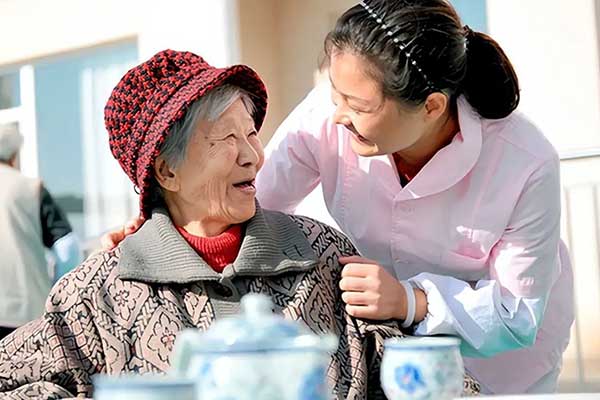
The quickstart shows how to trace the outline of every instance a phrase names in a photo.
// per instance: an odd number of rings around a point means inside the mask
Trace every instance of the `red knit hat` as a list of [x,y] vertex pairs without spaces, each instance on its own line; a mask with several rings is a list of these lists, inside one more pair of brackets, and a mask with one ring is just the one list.
[[153,164],[171,126],[184,116],[190,105],[213,89],[227,83],[235,85],[247,91],[251,96],[256,109],[253,116],[257,132],[263,123],[267,106],[267,94],[264,84],[255,71],[245,65],[237,65],[226,68],[215,68],[193,53],[170,50],[164,50],[155,55],[147,61],[129,70],[113,90],[105,108],[105,123],[109,136],[109,142],[112,153],[128,176],[140,191],[140,213],[148,219],[152,207],[149,190],[154,176]]

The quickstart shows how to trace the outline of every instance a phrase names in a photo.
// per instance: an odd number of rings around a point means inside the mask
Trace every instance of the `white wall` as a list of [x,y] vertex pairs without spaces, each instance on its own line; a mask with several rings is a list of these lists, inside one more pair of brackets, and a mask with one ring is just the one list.
[[283,68],[280,64],[280,49],[282,40],[280,30],[286,23],[279,18],[281,4],[280,0],[239,0],[238,5],[239,24],[240,62],[250,66],[257,71],[264,81],[267,87],[269,101],[266,119],[260,132],[260,136],[264,143],[268,142],[277,127],[286,114],[282,109],[282,95],[285,91],[282,81]]
[[333,27],[337,18],[345,11],[356,4],[355,0],[304,0],[300,1],[282,1],[280,18],[284,23],[281,33],[281,54],[280,63],[283,71],[282,84],[285,89],[283,96],[283,109],[289,112],[307,93],[309,89],[313,87],[314,71],[316,71],[322,54],[324,40],[327,34]]
[[[278,106],[281,114],[279,116],[273,115],[270,123],[276,125],[296,106],[314,85],[314,73],[318,68],[325,38],[337,19],[343,12],[357,3],[355,0],[308,0],[296,1],[279,1],[277,12],[278,20],[278,43],[279,49],[276,61],[279,66],[280,75],[279,102]],[[337,226],[329,214],[323,202],[321,187],[319,186],[301,203],[296,211],[300,214],[316,218],[333,226]],[[267,133],[263,133],[263,139],[268,139]]]
[[254,67],[266,81],[270,94],[269,111],[265,126],[261,133],[262,142],[267,143],[279,124],[310,90],[313,86],[314,72],[318,66],[325,36],[332,27],[336,19],[345,10],[356,4],[355,0],[239,0],[241,61]]
[[135,36],[139,30],[141,18],[139,11],[139,0],[112,0],[92,1],[70,0],[1,0],[0,5],[0,65],[27,62],[31,59],[68,51]]
[[1,0],[0,6],[0,65],[24,63],[33,59],[121,40],[138,38],[140,59],[150,58],[156,51],[166,48],[194,51],[202,55],[210,62],[220,66],[232,63],[238,60],[237,0],[170,0],[167,4],[160,0],[51,0]]
[[190,51],[202,56],[210,63],[216,66],[224,66],[239,61],[239,34],[237,8],[237,0],[170,0],[166,2],[154,0],[154,7],[150,6],[143,7],[144,17],[140,23],[139,38],[139,48],[141,60],[151,57],[156,52],[166,48]]
[[488,0],[488,24],[490,33],[499,42],[513,62],[519,75],[522,88],[522,110],[540,126],[556,147],[562,151],[600,145],[600,72],[598,60],[598,33],[596,29],[596,12],[593,0]]

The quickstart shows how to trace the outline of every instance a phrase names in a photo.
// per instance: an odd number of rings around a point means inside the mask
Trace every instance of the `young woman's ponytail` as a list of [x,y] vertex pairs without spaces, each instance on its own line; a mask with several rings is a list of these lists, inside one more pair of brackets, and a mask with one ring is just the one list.
[[487,35],[479,32],[474,32],[466,26],[466,71],[462,86],[462,91],[469,103],[483,118],[498,119],[506,117],[517,108],[520,98],[518,79],[514,69],[508,58],[497,42]]

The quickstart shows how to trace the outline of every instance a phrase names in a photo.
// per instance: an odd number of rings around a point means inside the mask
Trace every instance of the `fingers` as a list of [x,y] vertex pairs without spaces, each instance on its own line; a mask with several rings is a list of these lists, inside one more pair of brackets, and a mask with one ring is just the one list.
[[373,305],[376,301],[376,294],[369,292],[342,292],[342,299],[347,305],[354,306],[362,306]]
[[112,250],[117,246],[119,242],[123,240],[125,236],[122,229],[117,231],[113,231],[105,234],[101,237],[101,245],[104,250]]
[[371,305],[363,306],[365,305],[346,305],[346,312],[351,316],[356,318],[367,319],[377,319],[378,315],[376,307]]
[[355,255],[353,256],[348,256],[340,257],[339,260],[340,263],[345,265],[346,264],[352,263],[363,264],[377,264],[377,262],[373,260],[365,258],[360,256]]
[[406,301],[403,295],[403,288],[399,282],[382,267],[375,263],[370,264],[361,262],[370,261],[356,257],[349,257],[340,261],[361,261],[357,263],[352,262],[345,265],[342,271],[342,277],[339,283],[342,294],[342,299],[346,304],[348,314],[357,318],[364,318],[376,320],[384,320],[392,318],[398,318]]
[[108,251],[112,250],[115,246],[114,242],[112,240],[107,233],[106,235],[102,235],[100,239],[102,249]]
[[340,280],[339,285],[340,289],[344,291],[364,291],[370,289],[368,282],[365,278],[354,277],[345,277]]
[[137,231],[143,223],[145,221],[140,217],[131,220],[125,225],[123,230],[124,230],[125,235],[128,235],[133,233]]
[[124,224],[123,231],[125,235],[128,235],[134,233],[137,229],[138,228],[134,225],[130,223],[129,223],[125,225]]
[[366,277],[375,275],[381,267],[377,263],[377,262],[369,259],[358,256],[350,256],[346,257],[339,257],[339,263],[345,265],[342,271],[342,277]]
[[122,228],[115,230],[109,232],[103,235],[100,240],[103,250],[111,250],[115,248],[119,243],[125,239],[125,237],[136,232],[141,226],[146,221],[142,218],[138,217],[132,219],[125,224]]
[[381,267],[376,264],[349,263],[344,266],[342,270],[341,276],[344,277],[363,277],[363,278],[371,276],[375,276]]

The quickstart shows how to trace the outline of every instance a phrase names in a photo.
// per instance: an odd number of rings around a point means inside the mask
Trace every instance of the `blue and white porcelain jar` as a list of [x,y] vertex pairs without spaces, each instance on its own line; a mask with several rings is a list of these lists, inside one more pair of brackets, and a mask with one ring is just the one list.
[[384,345],[384,354],[381,369],[381,383],[387,398],[391,400],[401,399],[406,400],[448,400],[457,397],[461,394],[463,386],[464,372],[463,362],[459,351],[460,339],[452,337],[421,337],[418,338],[388,339]]
[[198,398],[204,400],[230,399],[243,400],[265,400],[269,399],[294,400],[325,400],[331,397],[331,390],[326,384],[326,370],[330,361],[330,354],[337,349],[337,337],[330,335],[317,336],[299,323],[286,320],[272,312],[272,301],[266,295],[248,294],[242,300],[242,314],[238,317],[217,321],[209,331],[187,330],[178,335],[171,360],[174,375],[193,379],[197,382]]

